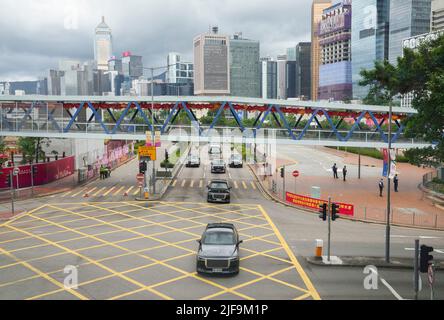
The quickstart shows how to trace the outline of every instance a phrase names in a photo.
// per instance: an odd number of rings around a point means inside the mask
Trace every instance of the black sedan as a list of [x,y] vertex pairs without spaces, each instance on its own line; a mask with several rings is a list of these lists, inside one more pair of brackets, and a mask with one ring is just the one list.
[[207,187],[208,191],[207,196],[207,202],[213,202],[230,203],[230,190],[231,188],[226,180],[211,180]]
[[238,233],[234,225],[230,223],[210,223],[207,226],[200,240],[198,240],[199,246],[197,254],[197,260],[196,264],[198,273],[217,274],[239,274],[239,246],[243,241],[239,239]]
[[216,159],[211,161],[211,173],[225,173],[226,171],[226,166],[223,159]]

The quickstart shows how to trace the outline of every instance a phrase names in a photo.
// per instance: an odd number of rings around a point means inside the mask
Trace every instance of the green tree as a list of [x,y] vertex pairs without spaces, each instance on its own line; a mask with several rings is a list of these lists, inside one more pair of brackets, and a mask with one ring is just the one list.
[[42,149],[43,142],[49,145],[50,142],[51,141],[45,138],[35,137],[20,137],[18,140],[17,145],[23,156],[22,161],[23,164],[28,163],[32,163],[35,161],[37,164],[39,160],[45,160],[45,154]]
[[434,145],[434,147],[408,150],[405,154],[410,163],[418,165],[438,166],[444,162],[444,35],[435,40],[424,42],[417,50],[405,49],[403,57],[398,58],[396,66],[386,61],[375,63],[375,68],[371,70],[365,70],[361,72],[363,79],[360,84],[369,86],[371,91],[366,102],[390,102],[395,95],[413,93],[412,107],[418,112],[406,121],[406,133],[408,137],[418,137]]

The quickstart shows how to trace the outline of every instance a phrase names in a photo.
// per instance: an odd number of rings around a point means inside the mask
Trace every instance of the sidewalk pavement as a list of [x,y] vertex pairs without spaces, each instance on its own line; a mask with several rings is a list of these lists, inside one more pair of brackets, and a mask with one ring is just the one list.
[[[312,186],[320,187],[322,199],[326,199],[330,196],[332,201],[344,203],[353,204],[355,213],[353,219],[364,221],[385,223],[386,219],[387,197],[387,182],[384,178],[385,189],[384,187],[383,198],[379,196],[378,182],[381,177],[366,177],[362,174],[359,180],[356,173],[349,169],[346,181],[343,181],[341,173],[339,171],[339,179],[334,179],[332,173],[318,176],[308,176],[301,172],[299,178],[294,178],[291,173],[298,166],[288,160],[277,158],[276,162],[277,168],[283,165],[290,165],[286,171],[286,191],[302,195],[310,196]],[[423,175],[430,171],[430,169],[424,169],[404,163],[397,164],[399,175],[399,192],[394,192],[392,182],[391,203],[392,213],[391,217],[393,224],[428,228],[433,229],[444,229],[444,211],[433,205],[432,201],[426,198],[422,190],[418,187],[422,180]],[[282,182],[279,172],[273,172],[273,176],[259,178],[265,190],[269,191],[273,197],[277,198],[281,201],[285,201],[283,197]],[[342,158],[343,163],[347,165],[358,165],[358,155],[323,147],[320,151]],[[382,160],[361,156],[361,166],[368,166],[380,169],[382,175]],[[276,192],[271,192],[272,180],[276,183]]]
[[[378,268],[405,269],[414,269],[414,260],[411,258],[391,258],[389,263],[385,262],[385,257],[376,257],[352,256],[354,257],[346,256],[339,257],[331,256],[331,263],[328,262],[325,256],[322,257],[306,257],[307,262],[311,264],[320,266],[349,267],[358,267],[362,268],[368,266],[374,266]],[[444,270],[444,261],[434,261],[434,267],[435,271]]]

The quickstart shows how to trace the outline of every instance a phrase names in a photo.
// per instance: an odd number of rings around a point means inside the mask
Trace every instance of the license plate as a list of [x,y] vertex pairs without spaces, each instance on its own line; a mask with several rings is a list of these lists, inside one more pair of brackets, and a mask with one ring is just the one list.
[[212,271],[218,273],[222,272],[222,268],[213,268]]

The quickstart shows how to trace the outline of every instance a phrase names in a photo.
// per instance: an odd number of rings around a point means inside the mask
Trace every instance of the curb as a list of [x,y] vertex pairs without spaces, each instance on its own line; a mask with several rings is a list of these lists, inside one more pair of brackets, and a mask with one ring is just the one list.
[[[254,170],[252,169],[249,163],[248,166],[253,174],[256,180],[259,184],[261,189],[271,200],[284,206],[298,209],[307,213],[316,213],[315,211],[309,210],[304,208],[296,207],[281,200],[269,192],[264,186]],[[437,231],[444,231],[444,229],[419,226],[406,225],[394,223],[392,221],[391,226],[403,227],[411,229],[417,229]],[[346,216],[339,217],[343,220],[354,222],[368,223],[382,225],[386,225],[386,223],[377,221],[358,219],[353,219]]]
[[[386,263],[382,257],[349,257],[345,256],[343,257],[339,257],[343,263],[341,264],[325,264],[320,257],[307,257],[305,258],[308,263],[314,265],[328,267],[358,267],[363,268],[367,266],[374,266],[378,268],[395,269],[408,269],[413,270],[413,259],[407,258],[394,258],[391,263]],[[444,270],[444,261],[436,261],[434,267],[435,271]]]

